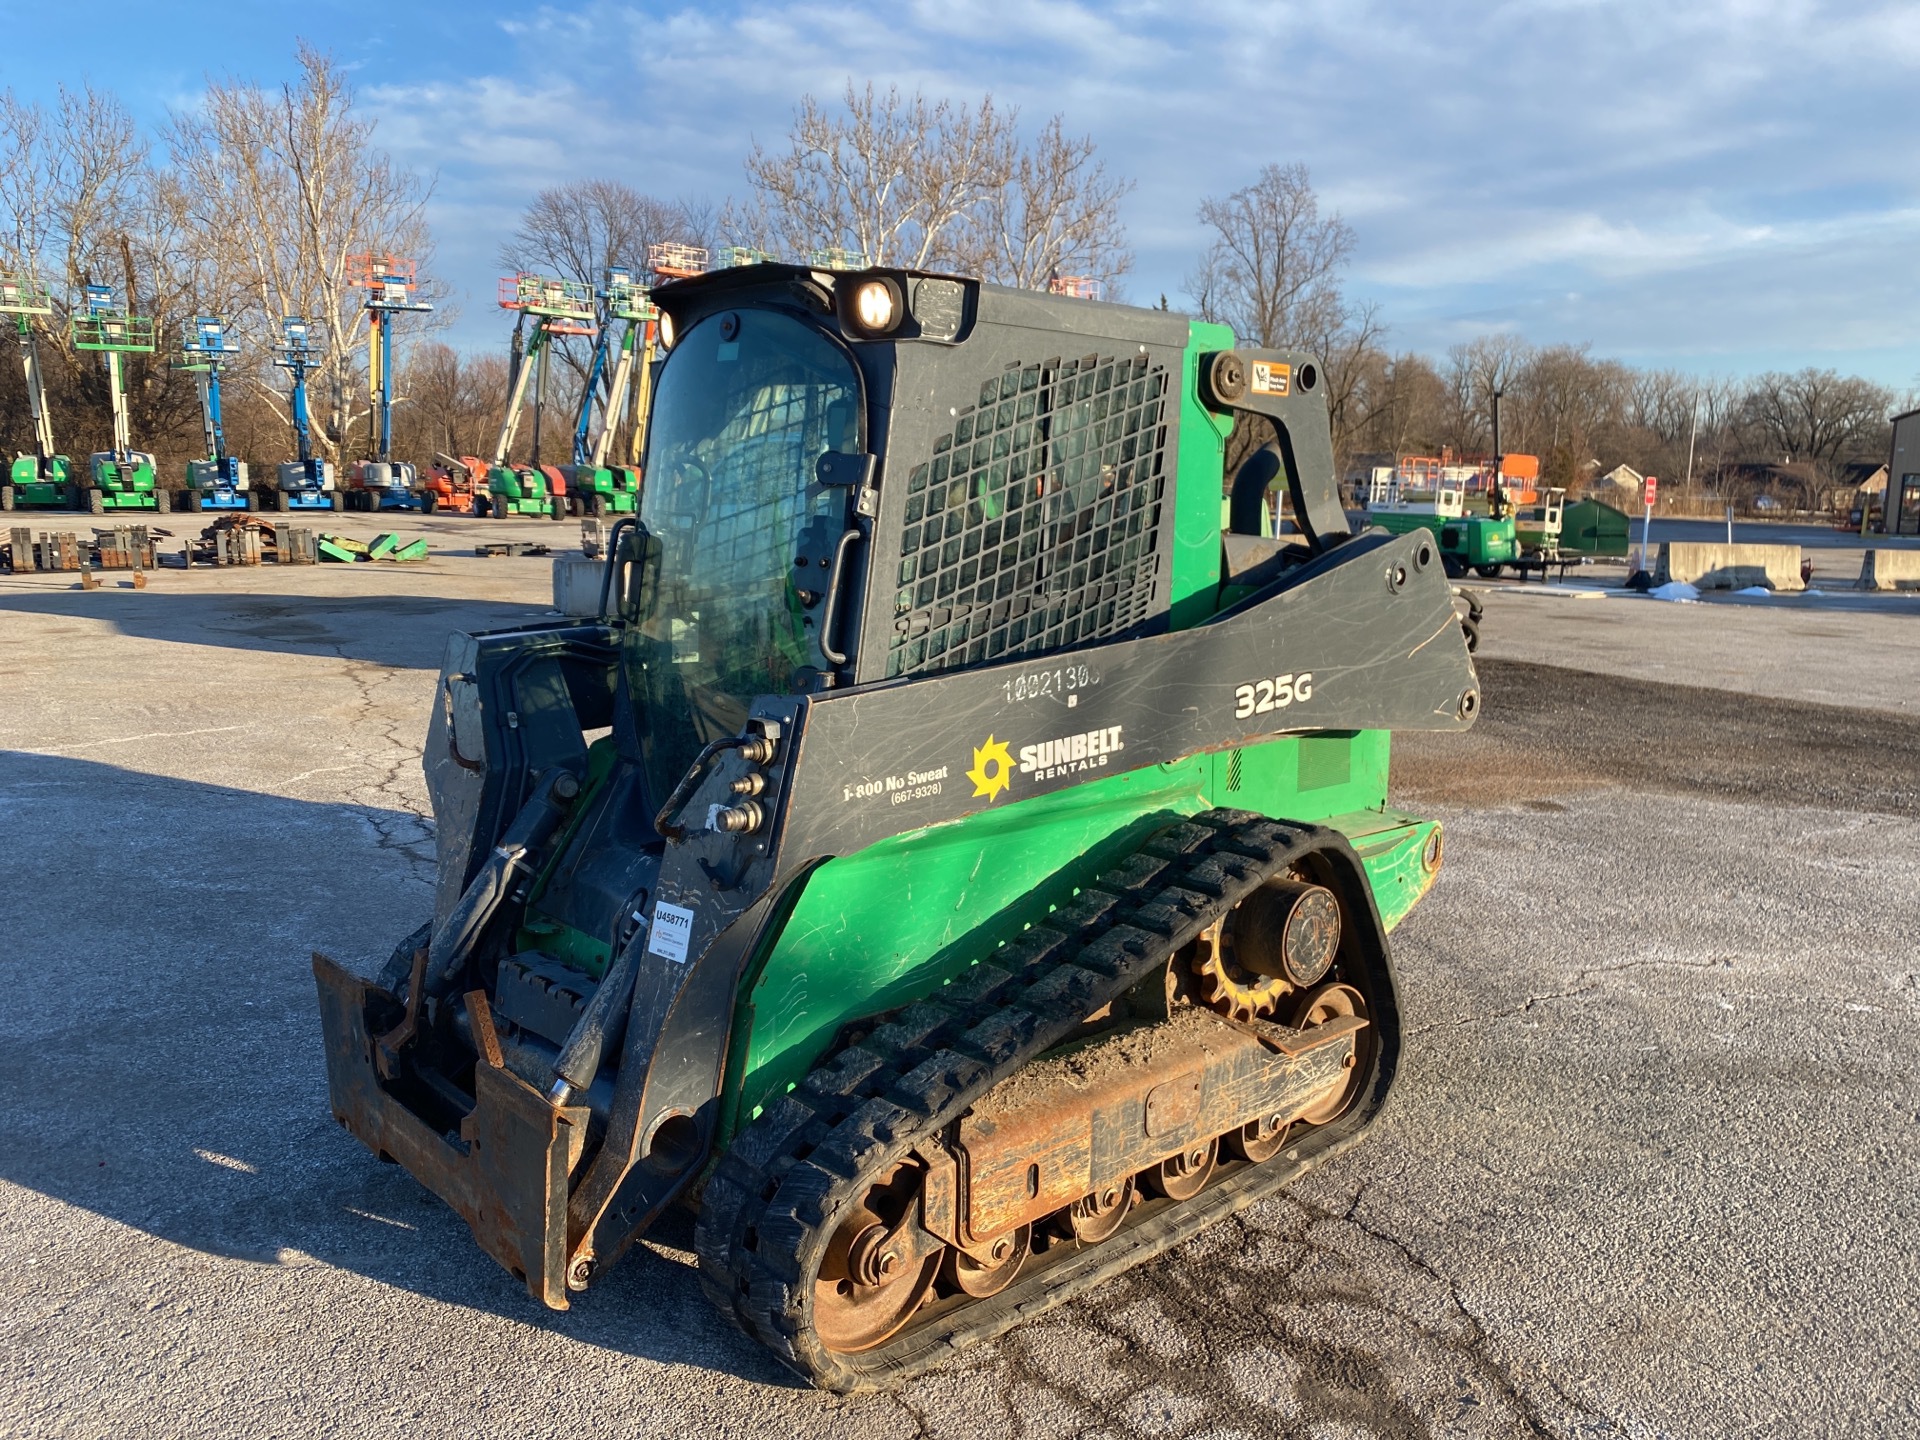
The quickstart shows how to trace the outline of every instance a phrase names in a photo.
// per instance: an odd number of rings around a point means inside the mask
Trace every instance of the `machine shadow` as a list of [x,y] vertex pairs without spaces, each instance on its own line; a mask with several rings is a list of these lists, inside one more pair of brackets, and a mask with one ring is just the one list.
[[[11,1098],[0,1119],[0,1179],[169,1243],[223,1259],[237,1285],[282,1287],[288,1308],[301,1306],[300,1268],[319,1262],[445,1304],[470,1307],[614,1351],[775,1384],[799,1384],[717,1314],[702,1294],[690,1255],[691,1221],[677,1213],[565,1313],[549,1312],[478,1248],[460,1219],[397,1167],[381,1163],[330,1117],[310,953],[318,948],[367,974],[431,905],[425,865],[395,852],[394,838],[425,825],[407,813],[299,801],[62,758],[0,751],[0,819],[13,843],[15,909],[0,945],[0,1090]],[[164,1272],[165,1254],[89,1226],[91,1245],[133,1245],[135,1271]],[[134,901],[116,897],[115,876],[167,873],[173,880]]]
[[[124,635],[149,640],[362,661],[398,668],[438,670],[449,631],[505,628],[558,618],[550,607],[511,602],[400,595],[326,596],[291,594],[229,593],[188,595],[103,588],[99,591],[0,591],[0,612],[109,621]],[[119,578],[103,572],[103,587]]]

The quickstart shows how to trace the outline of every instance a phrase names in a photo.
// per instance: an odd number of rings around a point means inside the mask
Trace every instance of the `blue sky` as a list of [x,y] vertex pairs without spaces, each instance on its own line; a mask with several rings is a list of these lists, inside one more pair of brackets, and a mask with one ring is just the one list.
[[1380,301],[1391,345],[1434,353],[1477,333],[1509,329],[1537,342],[1573,341],[1632,362],[1732,373],[1813,363],[1858,371],[1905,390],[1920,374],[1920,4],[1825,5],[1807,0],[1433,0],[1089,5],[1062,0],[952,0],[511,6],[479,0],[392,5],[350,0],[90,5],[84,37],[52,6],[0,3],[9,40],[0,82],[30,96],[80,76],[119,91],[143,120],[192,103],[208,71],[274,82],[288,74],[296,35],[318,42],[351,67],[385,146],[435,181],[436,270],[467,299],[453,339],[478,346],[504,338],[491,304],[497,243],[534,190],[560,179],[607,175],[660,194],[724,200],[742,189],[740,159],[752,139],[778,140],[801,93],[836,94],[848,76],[970,99],[987,89],[1035,123],[1057,110],[1137,183],[1124,216],[1137,256],[1130,297],[1183,303],[1182,283],[1205,239],[1193,215],[1200,196],[1236,189],[1268,161],[1300,161],[1359,234],[1349,291]]

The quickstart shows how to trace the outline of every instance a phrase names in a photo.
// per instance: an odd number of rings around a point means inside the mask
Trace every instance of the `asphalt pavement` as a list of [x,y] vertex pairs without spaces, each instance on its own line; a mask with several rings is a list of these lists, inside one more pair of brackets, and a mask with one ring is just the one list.
[[1913,619],[1493,595],[1486,634],[1484,720],[1468,737],[1403,737],[1395,754],[1395,801],[1447,821],[1447,862],[1433,893],[1396,934],[1409,1057],[1387,1114],[1364,1143],[1274,1198],[1113,1285],[888,1396],[846,1401],[802,1388],[711,1311],[696,1285],[684,1220],[669,1224],[562,1316],[545,1312],[474,1246],[464,1226],[397,1168],[380,1164],[329,1119],[308,955],[317,948],[370,971],[429,908],[432,838],[417,760],[445,633],[544,614],[546,562],[456,555],[476,534],[571,541],[572,526],[435,519],[411,527],[441,538],[427,563],[158,573],[147,590],[78,591],[62,576],[0,576],[0,825],[8,855],[0,976],[0,1435],[15,1437],[1181,1436],[1836,1436],[1920,1434],[1920,1199],[1920,956],[1920,724]]

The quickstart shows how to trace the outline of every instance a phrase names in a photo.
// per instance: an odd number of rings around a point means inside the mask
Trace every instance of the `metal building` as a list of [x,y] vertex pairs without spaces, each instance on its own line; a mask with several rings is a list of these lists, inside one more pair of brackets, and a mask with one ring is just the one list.
[[1885,496],[1882,533],[1920,535],[1920,410],[1912,410],[1894,417],[1891,452]]

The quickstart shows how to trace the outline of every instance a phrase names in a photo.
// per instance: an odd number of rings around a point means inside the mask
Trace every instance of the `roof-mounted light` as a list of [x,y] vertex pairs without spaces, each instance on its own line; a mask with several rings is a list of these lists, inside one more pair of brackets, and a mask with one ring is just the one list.
[[842,325],[855,339],[870,339],[882,337],[898,329],[905,316],[904,292],[898,280],[889,275],[842,276],[837,287]]

